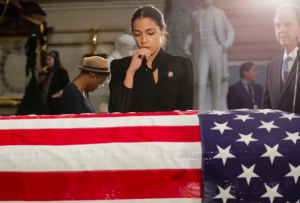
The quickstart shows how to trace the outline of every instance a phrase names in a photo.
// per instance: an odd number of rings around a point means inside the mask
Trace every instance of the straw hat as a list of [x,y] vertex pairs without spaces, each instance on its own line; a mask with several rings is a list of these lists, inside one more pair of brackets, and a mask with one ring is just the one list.
[[109,61],[101,57],[97,56],[92,56],[90,57],[85,57],[83,61],[83,65],[82,66],[78,66],[79,69],[82,70],[90,72],[99,73],[110,73],[109,66]]

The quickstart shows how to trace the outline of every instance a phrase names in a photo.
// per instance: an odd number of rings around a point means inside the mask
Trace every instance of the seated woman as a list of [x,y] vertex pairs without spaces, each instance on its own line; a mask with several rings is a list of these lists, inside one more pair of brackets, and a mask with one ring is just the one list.
[[106,79],[110,72],[108,66],[109,65],[107,60],[103,58],[96,56],[90,57],[85,57],[83,61],[83,65],[78,67],[81,71],[80,75],[75,78],[72,82],[67,85],[63,92],[61,100],[61,110],[62,114],[72,114],[93,113],[97,113],[89,101],[88,92],[91,92],[98,88],[99,85],[103,86]]
[[166,27],[162,13],[156,8],[152,6],[145,6],[136,10],[131,20],[131,28],[139,50],[134,52],[132,56],[112,61],[111,64],[111,80],[109,85],[110,91],[109,112],[155,112],[159,111],[190,110],[193,108],[193,73],[192,64],[189,59],[179,56],[174,56],[164,51],[163,48],[166,42]]

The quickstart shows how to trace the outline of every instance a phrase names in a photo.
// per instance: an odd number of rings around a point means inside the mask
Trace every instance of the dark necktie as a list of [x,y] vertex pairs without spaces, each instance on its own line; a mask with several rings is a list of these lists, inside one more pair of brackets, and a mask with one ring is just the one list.
[[292,57],[288,56],[284,59],[282,67],[283,73],[283,82],[286,83],[289,73],[289,69],[288,64],[291,59],[291,58]]
[[247,84],[251,98],[252,98],[253,101],[254,99],[252,89],[252,88],[251,84]]

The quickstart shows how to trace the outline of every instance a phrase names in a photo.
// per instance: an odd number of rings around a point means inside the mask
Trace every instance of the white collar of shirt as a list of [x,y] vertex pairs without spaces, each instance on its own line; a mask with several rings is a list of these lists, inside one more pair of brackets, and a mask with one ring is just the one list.
[[287,55],[285,51],[283,61],[287,56],[289,56],[293,59],[291,60],[295,60],[297,56],[297,52],[298,48],[296,47],[289,55]]
[[297,46],[288,56],[285,51],[283,59],[284,61],[286,57],[289,56],[290,56],[292,60],[289,61],[288,65],[289,71],[292,69],[294,62],[297,56],[297,52],[298,48]]

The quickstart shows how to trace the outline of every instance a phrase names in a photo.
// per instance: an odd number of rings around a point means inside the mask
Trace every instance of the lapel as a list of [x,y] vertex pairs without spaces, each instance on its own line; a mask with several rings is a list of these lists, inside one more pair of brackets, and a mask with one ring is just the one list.
[[[281,93],[280,99],[280,101],[284,93],[288,88],[292,82],[295,77],[296,73],[297,65],[297,60],[295,60],[295,61],[290,72],[288,76],[287,82],[284,84],[283,89]],[[280,69],[281,70],[280,72],[280,74],[282,70]]]
[[240,82],[239,80],[239,85],[241,90],[243,91],[241,92],[245,92],[243,93],[248,95],[249,94],[244,85],[241,80]]
[[273,84],[274,84],[274,89],[277,90],[276,92],[278,96],[278,97],[276,98],[281,97],[282,91],[283,82],[282,79],[282,71],[283,57],[285,55],[281,55],[277,60],[275,64],[276,64],[274,68],[274,72],[273,73],[275,74],[271,74],[270,77],[274,77],[275,81]]

